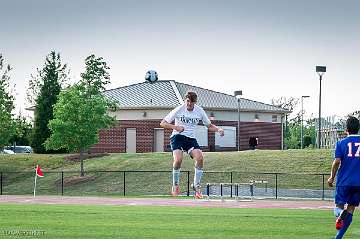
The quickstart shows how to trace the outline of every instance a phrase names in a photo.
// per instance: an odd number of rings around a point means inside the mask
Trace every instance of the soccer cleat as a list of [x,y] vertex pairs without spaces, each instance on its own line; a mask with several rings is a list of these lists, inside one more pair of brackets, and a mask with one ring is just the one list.
[[337,219],[335,225],[336,229],[339,230],[343,227],[344,221],[345,217],[346,219],[347,214],[347,210],[343,210],[339,217]]
[[172,188],[171,195],[175,197],[179,195],[180,193],[179,185],[176,185],[172,186]]
[[194,194],[195,199],[202,199],[203,197],[201,191],[201,186],[199,185],[195,186],[192,184],[191,186],[195,193]]

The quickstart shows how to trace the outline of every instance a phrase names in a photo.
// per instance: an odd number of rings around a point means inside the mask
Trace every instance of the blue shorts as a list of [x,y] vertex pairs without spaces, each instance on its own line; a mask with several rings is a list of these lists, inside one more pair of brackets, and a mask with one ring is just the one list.
[[360,200],[360,186],[338,186],[336,187],[335,198],[335,204],[342,205],[348,204],[349,205],[355,206],[359,206]]
[[190,138],[183,135],[177,134],[170,138],[171,147],[172,151],[177,150],[181,150],[185,151],[189,153],[194,149],[200,149],[200,147],[198,144],[196,139],[194,138]]

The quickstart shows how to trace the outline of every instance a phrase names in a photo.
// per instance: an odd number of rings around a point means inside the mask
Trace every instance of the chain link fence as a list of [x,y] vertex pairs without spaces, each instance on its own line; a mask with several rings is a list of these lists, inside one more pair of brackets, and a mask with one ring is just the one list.
[[[79,171],[47,171],[44,178],[37,178],[36,195],[92,196],[166,196],[170,194],[172,179],[172,171],[88,171],[81,177]],[[216,172],[210,171],[204,173],[202,178],[203,194],[212,196],[235,197],[235,185],[238,185],[237,192],[239,197],[245,197],[275,199],[281,198],[308,199],[315,199],[328,200],[333,198],[334,189],[328,187],[327,182],[328,174],[306,174],[272,173],[232,172]],[[0,172],[0,195],[28,195],[33,193],[35,172]],[[193,194],[191,187],[194,175],[192,171],[182,171],[180,181],[180,190],[182,196],[192,196]],[[207,184],[211,184],[211,191],[207,192]],[[221,189],[221,184],[225,187]]]

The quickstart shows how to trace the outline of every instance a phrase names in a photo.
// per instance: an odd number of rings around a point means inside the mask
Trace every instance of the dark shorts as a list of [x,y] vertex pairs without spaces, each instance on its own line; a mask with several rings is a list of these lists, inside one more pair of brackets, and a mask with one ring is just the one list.
[[200,147],[198,144],[196,139],[194,138],[190,138],[183,135],[178,134],[176,135],[175,135],[170,138],[170,142],[172,151],[177,150],[182,150],[188,152],[194,149],[200,149]]
[[335,204],[344,205],[346,204],[354,206],[359,206],[360,200],[360,186],[338,186],[336,187],[335,198]]

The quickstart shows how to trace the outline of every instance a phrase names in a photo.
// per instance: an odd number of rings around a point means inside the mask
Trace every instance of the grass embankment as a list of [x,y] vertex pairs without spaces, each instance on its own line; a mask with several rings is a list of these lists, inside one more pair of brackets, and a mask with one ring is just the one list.
[[[205,153],[205,165],[204,170],[209,172],[204,174],[203,182],[230,182],[230,172],[233,171],[233,182],[247,182],[252,179],[269,181],[269,186],[275,186],[275,175],[256,174],[261,172],[272,173],[301,173],[306,175],[278,175],[278,186],[284,188],[312,188],[319,189],[322,182],[322,176],[310,176],[306,174],[329,173],[332,160],[332,150],[289,150],[283,151],[257,150],[255,151],[229,152],[213,152]],[[79,178],[79,163],[65,160],[66,155],[17,154],[19,155],[0,155],[0,170],[3,174],[3,194],[28,194],[32,192],[33,177],[32,168],[37,164],[41,165],[44,171],[64,171],[65,195],[86,195],[91,194],[121,195],[124,190],[124,177],[123,173],[100,172],[86,173],[85,178]],[[157,192],[162,193],[168,186],[171,176],[172,160],[171,153],[144,153],[142,154],[113,154],[100,158],[85,160],[85,171],[109,171],[149,170],[170,171],[163,173],[126,173],[126,192],[140,192],[144,194]],[[61,194],[61,173],[47,173],[44,178],[39,179],[38,189],[40,193],[51,194]],[[193,161],[187,156],[183,159],[182,171],[193,171]],[[187,175],[183,172],[181,181],[186,183]],[[28,171],[28,173],[5,173],[11,171]],[[212,173],[208,171],[219,171],[228,173]],[[192,180],[192,172],[189,179]],[[186,189],[184,184],[182,191]],[[72,173],[69,171],[77,171]]]
[[[269,172],[292,173],[328,173],[331,165],[333,150],[286,150],[282,151],[274,150],[263,150],[232,152],[205,152],[205,171],[230,171],[253,172]],[[135,154],[114,154],[101,158],[90,159],[85,161],[85,170],[169,170],[172,163],[172,158],[171,153],[139,153]],[[63,170],[79,171],[79,164],[63,160],[67,155],[60,155],[21,154],[11,155],[0,154],[0,171],[19,171],[30,170],[34,165],[39,164],[47,170]],[[186,155],[183,161],[182,170],[193,170],[193,161]]]

